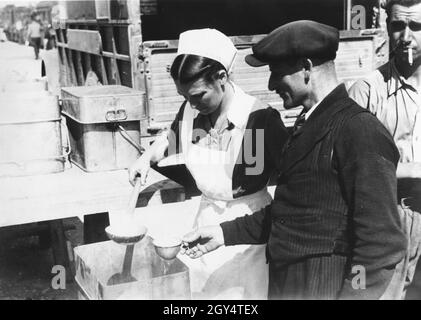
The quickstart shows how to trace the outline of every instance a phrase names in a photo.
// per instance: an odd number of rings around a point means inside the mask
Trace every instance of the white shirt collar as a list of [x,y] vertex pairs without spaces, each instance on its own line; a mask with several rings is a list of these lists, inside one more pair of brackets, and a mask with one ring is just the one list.
[[310,108],[310,110],[308,110],[305,114],[305,120],[307,121],[310,116],[318,106],[319,105],[321,101],[318,101],[317,103]]

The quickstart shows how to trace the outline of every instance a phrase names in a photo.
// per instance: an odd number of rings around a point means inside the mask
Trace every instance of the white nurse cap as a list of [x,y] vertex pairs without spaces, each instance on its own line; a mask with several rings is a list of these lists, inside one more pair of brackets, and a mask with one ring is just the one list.
[[237,51],[237,50],[232,42],[226,35],[215,29],[205,28],[207,29],[198,29],[186,31],[180,34],[177,55],[186,54],[191,54],[206,57],[220,62],[226,69],[229,73],[233,66]]

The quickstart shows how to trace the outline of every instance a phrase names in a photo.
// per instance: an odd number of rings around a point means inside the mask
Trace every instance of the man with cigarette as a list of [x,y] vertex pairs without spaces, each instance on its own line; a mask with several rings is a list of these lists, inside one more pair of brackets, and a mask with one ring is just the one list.
[[391,60],[366,78],[355,83],[349,90],[350,96],[362,106],[372,112],[383,124],[392,135],[400,153],[400,161],[397,168],[398,188],[398,203],[403,227],[409,242],[407,254],[398,266],[386,298],[404,298],[406,289],[412,280],[417,262],[421,253],[421,110],[421,0],[386,0],[385,6],[388,17],[387,24],[391,48]]

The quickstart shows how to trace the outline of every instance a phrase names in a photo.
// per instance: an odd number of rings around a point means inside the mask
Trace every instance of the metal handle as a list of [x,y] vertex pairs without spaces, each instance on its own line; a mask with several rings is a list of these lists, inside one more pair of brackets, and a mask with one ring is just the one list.
[[127,114],[125,109],[121,109],[115,110],[113,109],[106,112],[105,117],[106,121],[111,122],[115,122],[122,121],[127,119]]
[[145,150],[145,149],[131,137],[129,133],[120,125],[118,125],[118,128],[120,133],[124,139],[125,139],[135,147],[141,155]]
[[29,163],[37,161],[62,161],[66,161],[72,150],[71,149],[70,139],[69,136],[68,129],[66,124],[62,122],[60,122],[67,130],[66,135],[67,145],[68,147],[66,151],[64,147],[62,147],[62,154],[54,157],[40,158],[34,158],[21,161],[14,161],[4,162],[0,163],[0,165],[12,165],[16,166],[20,168],[26,168]]
[[[66,151],[61,155],[53,157],[40,158],[26,159],[28,160],[19,161],[15,161],[1,162],[0,165],[13,165],[20,168],[25,168],[27,167],[29,163],[33,162],[48,161],[66,161],[66,159],[69,155],[71,152],[70,144],[69,147],[67,151]],[[64,147],[63,150],[64,152]]]
[[[66,122],[61,121],[60,123],[66,130],[65,134],[66,134],[67,149],[65,153],[63,155],[66,159],[69,156],[72,151],[71,148],[70,138],[69,136],[70,132],[69,130]],[[66,148],[62,147],[63,150]]]

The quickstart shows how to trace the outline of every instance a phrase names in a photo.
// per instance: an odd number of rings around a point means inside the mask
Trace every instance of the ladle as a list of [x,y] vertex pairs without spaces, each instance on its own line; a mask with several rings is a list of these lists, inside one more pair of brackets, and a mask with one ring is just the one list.
[[[123,230],[117,230],[110,224],[105,230],[109,238],[117,243],[121,244],[126,245],[125,255],[124,258],[122,272],[114,274],[108,281],[106,285],[113,285],[136,281],[138,280],[131,275],[131,271],[132,261],[133,257],[134,245],[144,237],[147,231],[146,227],[141,226],[133,232],[133,230],[131,230],[130,234],[124,234]],[[128,222],[133,221],[134,212],[141,187],[141,182],[140,178],[137,178],[132,192],[129,201],[126,213],[126,217]],[[130,225],[131,228],[133,225]]]

